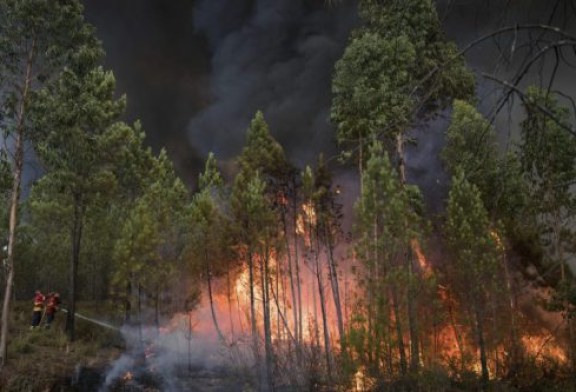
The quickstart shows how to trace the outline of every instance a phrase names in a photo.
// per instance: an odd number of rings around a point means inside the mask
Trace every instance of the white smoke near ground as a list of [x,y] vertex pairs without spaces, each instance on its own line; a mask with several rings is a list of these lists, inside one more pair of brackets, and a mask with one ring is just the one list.
[[126,343],[126,351],[106,370],[99,392],[105,392],[118,389],[118,385],[124,386],[128,385],[135,390],[146,390],[146,380],[152,380],[162,391],[178,391],[192,385],[190,379],[206,377],[206,374],[218,373],[218,377],[225,377],[239,367],[239,363],[233,359],[228,348],[224,347],[214,334],[210,328],[199,330],[198,326],[207,322],[202,320],[203,312],[193,312],[189,314],[183,313],[175,315],[164,323],[160,328],[153,326],[144,326],[140,328],[132,326],[125,326],[121,329],[121,333]]

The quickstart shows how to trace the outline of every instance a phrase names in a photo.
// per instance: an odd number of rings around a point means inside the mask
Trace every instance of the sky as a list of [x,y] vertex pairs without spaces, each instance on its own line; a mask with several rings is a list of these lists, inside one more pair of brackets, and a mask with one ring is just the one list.
[[[94,25],[107,53],[105,64],[115,72],[119,91],[128,95],[127,121],[141,120],[148,136],[147,141],[155,150],[165,147],[185,182],[192,185],[209,151],[214,152],[225,170],[233,166],[233,159],[241,151],[249,121],[257,110],[262,110],[274,136],[283,146],[289,159],[299,167],[314,163],[319,152],[328,157],[336,157],[335,130],[329,122],[330,87],[334,64],[342,54],[352,28],[358,24],[355,0],[342,0],[330,6],[322,0],[84,0],[87,20]],[[573,30],[575,12],[571,0],[437,0],[438,10],[448,38],[456,41],[459,47],[501,26],[528,23],[553,24]],[[408,163],[411,179],[430,191],[431,199],[438,199],[445,190],[446,179],[437,156],[442,146],[447,119],[441,118],[424,129],[414,131],[419,141],[418,146],[411,149]],[[465,58],[476,73],[486,72],[506,78],[521,64],[520,57],[512,58],[508,66],[502,64],[515,36],[509,35],[500,40],[492,40],[469,52]],[[489,115],[500,88],[479,78],[478,91],[482,111]],[[507,115],[496,118],[496,124],[508,129],[505,122],[517,121],[520,108],[515,104]],[[562,66],[557,77],[560,86],[571,76]],[[575,86],[568,85],[569,94],[576,95]]]

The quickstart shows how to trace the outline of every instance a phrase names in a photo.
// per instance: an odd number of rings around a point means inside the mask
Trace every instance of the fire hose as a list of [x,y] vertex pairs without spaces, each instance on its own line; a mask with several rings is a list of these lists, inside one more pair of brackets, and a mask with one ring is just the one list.
[[[107,323],[91,318],[88,317],[78,313],[79,312],[74,312],[74,317],[78,318],[92,323],[115,331],[119,331],[119,328]],[[67,313],[69,313],[67,309],[61,308],[62,312]]]

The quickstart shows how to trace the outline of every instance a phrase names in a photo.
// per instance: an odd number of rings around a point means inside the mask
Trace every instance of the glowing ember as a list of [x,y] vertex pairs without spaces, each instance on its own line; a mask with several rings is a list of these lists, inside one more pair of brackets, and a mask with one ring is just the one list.
[[133,379],[133,375],[132,372],[128,371],[129,372],[126,372],[124,376],[122,378],[123,381],[129,381]]

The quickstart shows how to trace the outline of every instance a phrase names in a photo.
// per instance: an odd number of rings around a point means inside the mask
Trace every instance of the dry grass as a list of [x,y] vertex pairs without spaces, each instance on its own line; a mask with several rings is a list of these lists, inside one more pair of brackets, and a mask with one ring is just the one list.
[[[94,367],[102,367],[116,358],[120,354],[122,347],[122,342],[119,334],[79,319],[76,324],[77,340],[73,343],[69,343],[64,332],[65,314],[58,313],[54,323],[50,329],[41,328],[30,330],[31,309],[28,302],[23,303],[19,302],[14,305],[12,313],[12,319],[8,349],[8,364],[0,376],[0,391],[31,391],[47,391],[52,390],[52,386],[72,376],[77,366]],[[82,310],[88,317],[97,314],[105,314],[100,305],[82,304]]]

